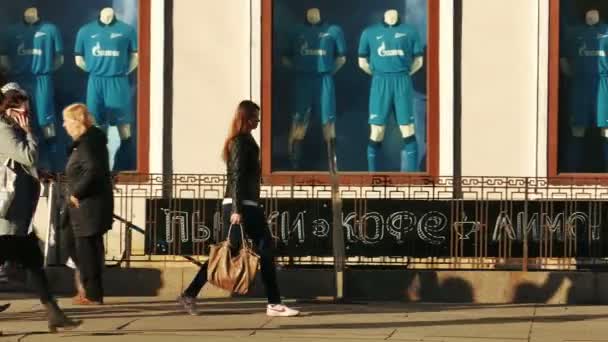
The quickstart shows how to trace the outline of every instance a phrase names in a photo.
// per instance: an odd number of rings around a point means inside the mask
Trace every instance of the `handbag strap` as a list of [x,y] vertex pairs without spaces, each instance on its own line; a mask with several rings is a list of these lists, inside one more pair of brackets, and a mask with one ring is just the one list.
[[245,238],[244,233],[244,229],[242,224],[233,224],[231,223],[227,233],[227,238],[226,238],[228,242],[230,241],[231,231],[233,226],[238,225],[240,228],[242,243],[242,247],[246,247],[247,243],[247,241]]

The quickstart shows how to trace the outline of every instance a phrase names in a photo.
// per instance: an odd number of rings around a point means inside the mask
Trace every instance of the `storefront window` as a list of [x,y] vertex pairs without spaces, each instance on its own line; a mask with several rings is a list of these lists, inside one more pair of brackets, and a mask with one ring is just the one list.
[[560,173],[608,173],[608,20],[608,2],[600,0],[591,1],[569,0],[560,0],[559,5],[559,98],[558,106],[559,138],[558,150],[559,160],[558,168]]
[[0,64],[7,80],[19,83],[28,93],[31,99],[31,121],[41,146],[40,160],[42,168],[52,171],[62,171],[65,165],[67,148],[71,142],[62,126],[62,111],[67,105],[77,102],[86,103],[94,117],[97,125],[107,131],[111,167],[116,171],[136,170],[137,166],[137,131],[138,119],[137,96],[138,90],[137,69],[139,65],[138,34],[139,4],[138,0],[86,0],[14,1],[2,0],[0,4],[0,19],[2,30],[0,44]]
[[429,33],[427,29],[428,0],[385,0],[311,1],[273,0],[272,5],[272,97],[271,137],[270,163],[272,172],[297,171],[328,171],[328,146],[334,146],[339,170],[343,172],[389,172],[412,173],[428,172],[427,159],[427,75],[429,62],[427,51]]

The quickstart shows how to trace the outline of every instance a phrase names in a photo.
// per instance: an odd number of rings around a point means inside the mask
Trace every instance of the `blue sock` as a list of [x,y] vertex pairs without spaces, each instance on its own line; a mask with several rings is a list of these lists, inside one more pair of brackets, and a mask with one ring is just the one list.
[[603,138],[602,148],[603,150],[603,160],[604,172],[608,172],[608,138]]
[[401,153],[401,172],[413,172],[418,171],[417,159],[418,159],[417,147],[417,143],[414,135],[403,139],[403,143]]
[[302,155],[302,140],[293,140],[292,145],[292,153],[294,153],[290,156],[292,167],[295,170],[299,170],[301,166],[300,164]]
[[377,157],[382,144],[382,142],[377,142],[370,140],[368,143],[367,151],[368,167],[368,171],[371,172],[376,172],[377,170]]
[[46,138],[47,152],[48,159],[50,171],[57,172],[55,171],[60,171],[59,166],[55,165],[58,158],[57,143],[57,139],[56,137],[52,137],[47,139]]
[[[580,172],[581,168],[584,142],[584,137],[571,137],[569,142],[566,146],[566,154],[565,158],[566,162],[566,172]],[[604,152],[606,148],[604,147]],[[605,151],[604,156],[606,155]]]
[[136,152],[134,148],[134,141],[133,137],[126,139],[121,141],[120,145],[114,157],[114,171],[131,171],[136,170]]

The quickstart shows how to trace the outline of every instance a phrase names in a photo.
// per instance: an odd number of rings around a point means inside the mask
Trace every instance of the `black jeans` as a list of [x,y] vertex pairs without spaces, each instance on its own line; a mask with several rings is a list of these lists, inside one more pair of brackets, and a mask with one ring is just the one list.
[[76,262],[80,275],[81,281],[86,293],[86,298],[92,301],[103,302],[103,281],[102,276],[105,259],[105,253],[103,241],[103,234],[75,238],[76,252]]
[[27,236],[20,236],[6,235],[0,236],[0,264],[6,261],[11,261],[22,265],[30,275],[30,278],[35,291],[38,295],[41,303],[45,304],[52,301],[53,297],[49,290],[48,281],[43,266],[44,257],[38,244],[39,240],[35,234],[31,234]]
[[[272,238],[270,234],[264,214],[261,208],[247,205],[244,205],[242,215],[243,226],[246,237],[252,240],[254,248],[260,257],[260,270],[262,279],[265,289],[269,304],[277,304],[281,303],[280,293],[278,288],[274,258],[272,251]],[[186,297],[196,298],[207,280],[207,262],[200,269],[188,288],[183,293]],[[230,220],[232,205],[223,205],[223,219],[224,234],[225,236],[230,226]],[[240,227],[236,226],[231,231],[230,242],[241,242]]]

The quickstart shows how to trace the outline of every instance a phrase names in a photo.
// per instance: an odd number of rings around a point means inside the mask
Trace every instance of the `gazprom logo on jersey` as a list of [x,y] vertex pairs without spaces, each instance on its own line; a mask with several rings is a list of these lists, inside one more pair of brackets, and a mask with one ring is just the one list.
[[401,49],[387,49],[385,43],[383,42],[379,48],[377,50],[379,56],[384,57],[404,56],[405,54],[403,50]]
[[92,52],[93,56],[98,57],[119,57],[120,55],[120,51],[112,50],[103,50],[99,42],[92,48]]
[[300,50],[300,54],[303,56],[326,56],[328,52],[324,49],[310,49],[308,43],[309,42],[305,42],[301,45]]
[[587,48],[586,44],[583,44],[579,49],[579,56],[588,57],[605,57],[607,53],[603,50],[595,50],[587,49]]
[[43,53],[42,49],[38,49],[34,48],[30,49],[26,49],[24,43],[21,43],[17,48],[17,55],[22,56],[26,56],[30,55],[34,56],[39,56],[43,55]]

